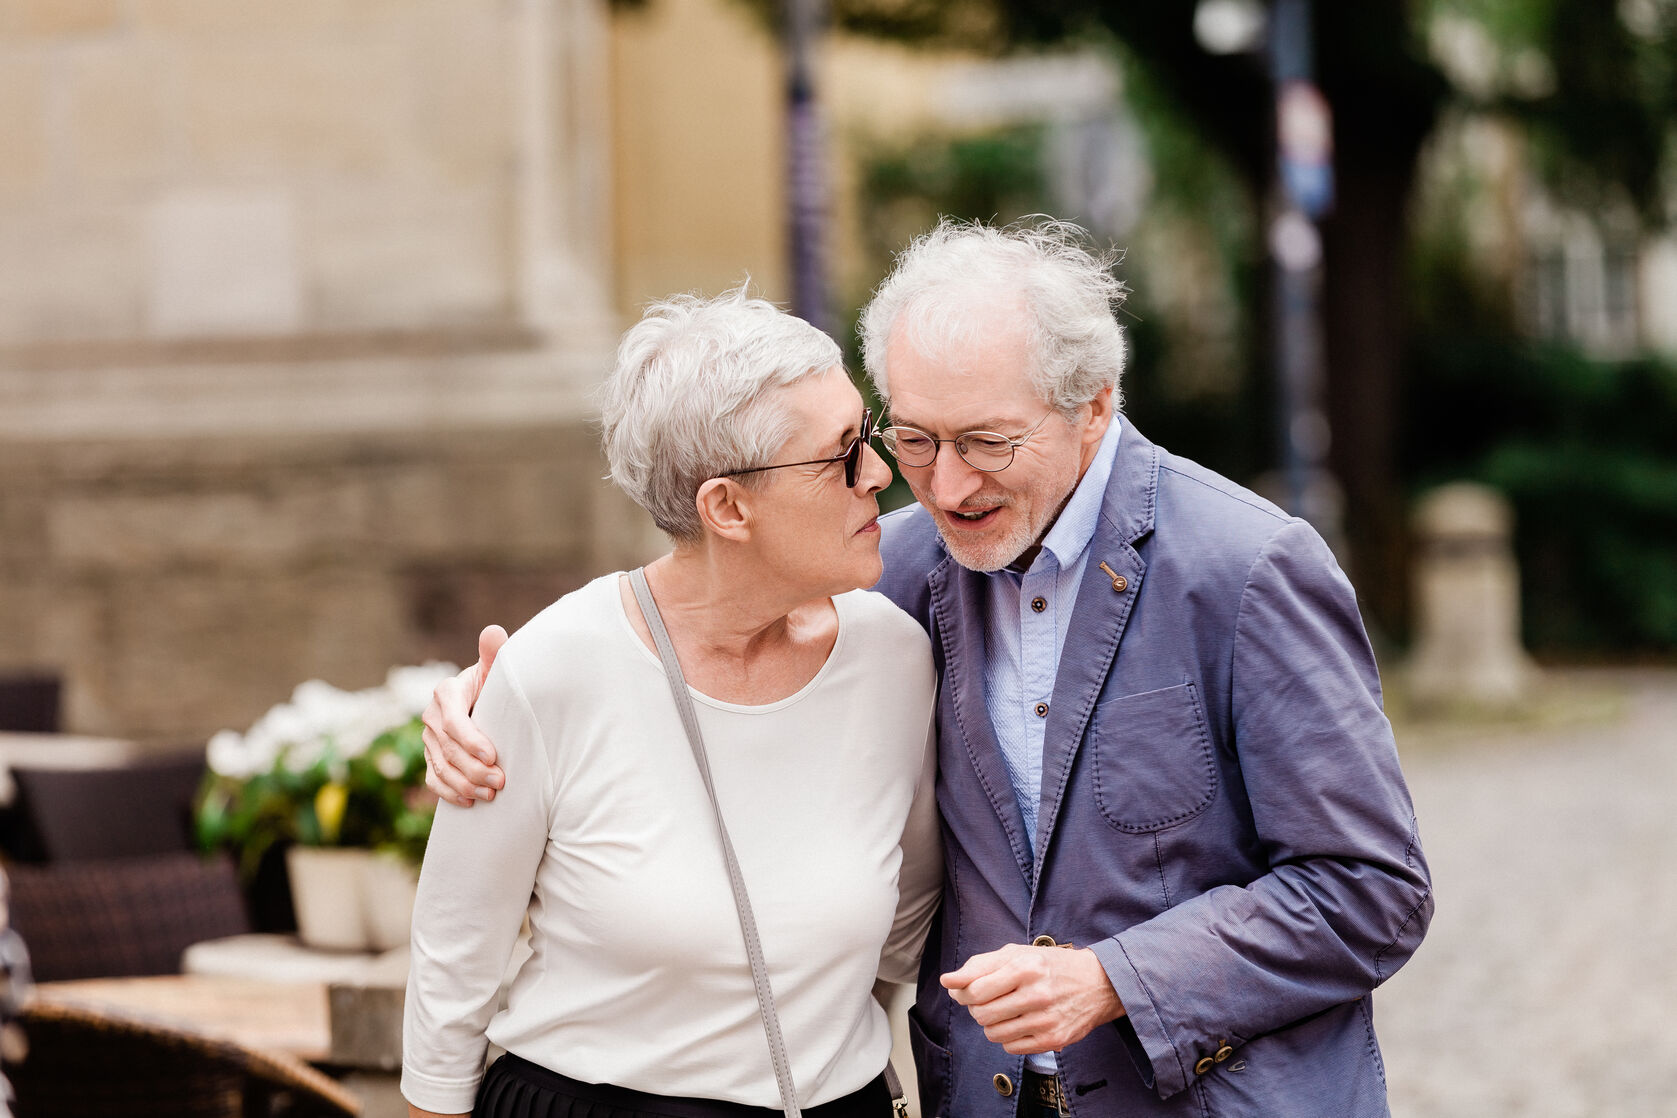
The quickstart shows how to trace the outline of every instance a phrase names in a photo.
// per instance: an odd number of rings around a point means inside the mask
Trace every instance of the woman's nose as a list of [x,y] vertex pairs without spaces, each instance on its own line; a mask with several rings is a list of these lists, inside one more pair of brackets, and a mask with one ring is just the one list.
[[870,495],[880,492],[890,484],[892,476],[889,466],[878,452],[870,445],[865,444],[860,465],[857,488],[860,492]]

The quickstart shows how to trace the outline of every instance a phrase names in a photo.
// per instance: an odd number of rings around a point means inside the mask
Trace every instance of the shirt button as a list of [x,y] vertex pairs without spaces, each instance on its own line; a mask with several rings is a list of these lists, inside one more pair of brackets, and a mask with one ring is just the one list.
[[1046,609],[1047,604],[1044,598],[1039,596],[1034,598],[1031,603],[1031,607],[1034,612],[1041,613]]
[[1049,704],[1040,702],[1035,705],[1034,710],[1038,717],[1045,717],[1049,710]]
[[1011,1096],[1014,1091],[1014,1086],[1010,1078],[1006,1074],[998,1073],[993,1076],[993,1085],[998,1095],[1005,1098]]

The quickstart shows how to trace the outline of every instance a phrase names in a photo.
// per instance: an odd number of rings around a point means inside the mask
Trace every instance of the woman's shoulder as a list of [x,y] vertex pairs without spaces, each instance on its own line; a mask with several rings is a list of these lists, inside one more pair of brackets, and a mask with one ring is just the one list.
[[834,597],[844,627],[846,644],[854,642],[859,649],[894,671],[924,672],[928,677],[932,671],[931,644],[927,634],[915,620],[884,595],[870,590],[856,590]]
[[496,664],[513,672],[526,687],[536,680],[557,678],[554,668],[581,669],[600,660],[601,654],[622,636],[623,624],[617,586],[620,571],[598,577],[551,603],[513,633],[497,657]]

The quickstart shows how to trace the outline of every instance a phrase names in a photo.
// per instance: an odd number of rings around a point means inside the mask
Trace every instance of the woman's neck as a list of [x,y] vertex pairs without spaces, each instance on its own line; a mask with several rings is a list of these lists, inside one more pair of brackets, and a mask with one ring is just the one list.
[[[710,697],[743,705],[764,705],[796,693],[821,670],[837,638],[837,615],[829,597],[808,598],[807,591],[789,586],[769,572],[738,570],[709,548],[680,549],[646,566],[648,582],[688,683]],[[625,578],[620,589],[627,614],[647,647],[655,647]]]

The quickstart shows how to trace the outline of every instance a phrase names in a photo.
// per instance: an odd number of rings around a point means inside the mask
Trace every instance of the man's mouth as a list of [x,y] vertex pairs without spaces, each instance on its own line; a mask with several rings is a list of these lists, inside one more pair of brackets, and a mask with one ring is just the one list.
[[965,525],[980,526],[989,522],[1002,506],[998,505],[980,509],[962,510],[946,510],[946,514],[950,520],[958,524]]

